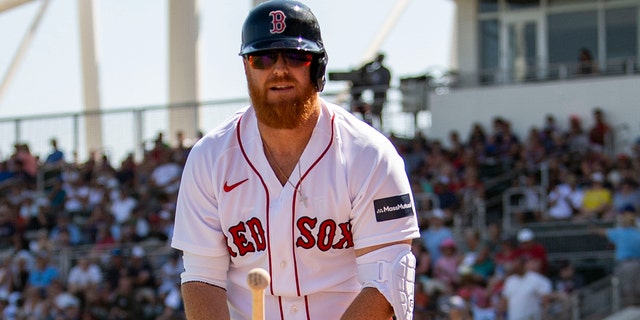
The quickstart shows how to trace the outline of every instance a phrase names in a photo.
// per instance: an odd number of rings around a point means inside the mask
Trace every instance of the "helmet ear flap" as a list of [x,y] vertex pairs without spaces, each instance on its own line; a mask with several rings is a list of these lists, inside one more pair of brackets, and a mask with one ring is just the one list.
[[321,52],[323,53],[318,54],[314,60],[311,66],[310,71],[311,80],[315,85],[318,92],[322,92],[323,89],[326,82],[326,69],[328,61],[328,56],[326,52]]

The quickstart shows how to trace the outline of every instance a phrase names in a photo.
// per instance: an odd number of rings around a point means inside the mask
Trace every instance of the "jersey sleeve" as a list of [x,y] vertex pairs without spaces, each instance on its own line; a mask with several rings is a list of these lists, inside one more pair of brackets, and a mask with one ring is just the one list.
[[205,256],[219,256],[228,254],[225,238],[221,228],[218,209],[218,203],[214,185],[215,173],[211,171],[216,169],[214,153],[211,147],[205,140],[201,143],[196,144],[191,151],[184,168],[177,200],[174,231],[171,246],[177,249]]
[[367,147],[359,151],[354,163],[349,166],[351,172],[349,189],[353,196],[351,219],[355,249],[397,241],[411,239],[419,237],[419,232],[413,200],[413,196],[405,170],[403,161],[389,140],[379,141],[377,147]]

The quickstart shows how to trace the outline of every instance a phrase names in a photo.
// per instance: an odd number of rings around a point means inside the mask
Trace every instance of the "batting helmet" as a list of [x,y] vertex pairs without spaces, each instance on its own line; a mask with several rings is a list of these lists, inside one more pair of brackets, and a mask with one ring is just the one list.
[[291,49],[309,52],[314,54],[314,59],[311,65],[311,79],[320,93],[326,81],[325,74],[328,58],[322,40],[320,27],[315,16],[307,6],[297,1],[287,0],[271,0],[258,5],[250,12],[243,25],[242,34],[242,42],[240,52],[242,56],[256,52],[283,49]]

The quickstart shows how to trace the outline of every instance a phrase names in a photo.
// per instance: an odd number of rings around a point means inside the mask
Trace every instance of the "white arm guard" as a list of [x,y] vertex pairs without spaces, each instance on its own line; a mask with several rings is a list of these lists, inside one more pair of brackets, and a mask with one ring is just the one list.
[[415,273],[416,261],[409,244],[396,244],[373,251],[356,258],[359,282],[365,287],[372,287],[376,288],[380,291],[393,307],[395,315],[398,320],[411,320],[413,317],[414,299]]
[[227,272],[229,267],[229,259],[227,256],[211,257],[198,255],[184,251],[183,254],[184,271],[181,275],[181,283],[183,283],[194,281],[207,283],[226,289]]

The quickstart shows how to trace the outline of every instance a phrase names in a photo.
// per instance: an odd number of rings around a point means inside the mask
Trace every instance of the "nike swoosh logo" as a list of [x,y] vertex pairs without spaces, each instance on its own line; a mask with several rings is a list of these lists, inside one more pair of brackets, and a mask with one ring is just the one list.
[[223,187],[224,192],[229,192],[231,191],[243,183],[249,180],[248,179],[248,178],[231,185],[228,185],[227,181],[225,181],[225,183]]

